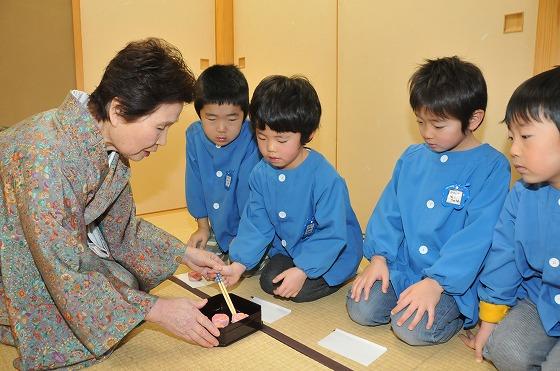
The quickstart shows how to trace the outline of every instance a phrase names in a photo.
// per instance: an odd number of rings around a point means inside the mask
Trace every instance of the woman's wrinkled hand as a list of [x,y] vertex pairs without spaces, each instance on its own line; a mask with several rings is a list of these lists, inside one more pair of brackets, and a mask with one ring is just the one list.
[[191,269],[200,273],[206,277],[212,276],[221,269],[224,263],[218,256],[210,252],[192,247],[188,245],[182,260],[182,263],[186,265],[191,268]]
[[221,334],[210,319],[201,313],[200,310],[207,302],[207,300],[193,301],[186,298],[158,298],[156,302],[146,317],[147,321],[156,323],[175,335],[189,342],[198,344],[204,347],[210,348],[218,345],[218,341],[216,338]]

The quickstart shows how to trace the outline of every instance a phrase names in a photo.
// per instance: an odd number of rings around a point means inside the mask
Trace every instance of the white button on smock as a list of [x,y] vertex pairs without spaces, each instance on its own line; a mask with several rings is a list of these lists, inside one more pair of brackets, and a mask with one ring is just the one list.
[[215,147],[219,149],[220,147],[221,149],[221,146],[216,144]]
[[287,245],[287,241],[285,240],[281,240],[281,245],[284,247],[288,246]]
[[560,207],[560,197],[557,202]]
[[419,250],[420,254],[424,255],[427,254],[428,250],[428,247],[424,245],[423,245],[419,247]]
[[287,214],[285,213],[287,212],[281,211],[278,213],[278,216],[282,219],[286,218]]
[[552,258],[550,259],[549,260],[549,265],[554,268],[555,268],[559,267],[560,263],[560,260],[557,258]]
[[555,295],[554,299],[556,303],[560,305],[560,294],[556,294],[558,295]]
[[426,203],[427,208],[431,209],[434,208],[435,204],[433,200],[428,200]]
[[440,158],[440,162],[444,163],[448,161],[448,156],[446,155],[442,155]]
[[286,179],[286,178],[285,174],[280,174],[278,177],[278,179],[280,182],[284,182]]
[[218,177],[222,177],[223,176],[223,172],[219,170],[216,172],[216,176]]
[[218,210],[220,206],[219,203],[214,203],[213,206],[213,208],[217,210],[217,208]]

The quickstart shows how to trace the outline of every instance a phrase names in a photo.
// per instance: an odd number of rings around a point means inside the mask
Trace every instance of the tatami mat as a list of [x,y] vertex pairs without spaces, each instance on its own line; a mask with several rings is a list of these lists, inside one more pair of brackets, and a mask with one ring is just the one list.
[[[411,347],[398,340],[392,333],[389,326],[371,328],[354,324],[346,314],[345,299],[350,283],[336,293],[311,303],[298,303],[277,299],[265,293],[260,289],[257,276],[243,280],[230,291],[246,298],[256,296],[291,309],[291,314],[269,325],[274,329],[352,369],[409,370],[495,370],[488,361],[481,364],[474,361],[474,353],[465,347],[457,336],[444,345],[424,347]],[[166,333],[155,325],[144,323],[131,333],[124,342],[108,359],[91,368],[97,370],[208,370],[212,369],[247,370],[315,370],[326,369],[323,365],[292,349],[262,332],[258,332],[227,347],[208,349],[189,344]],[[336,328],[341,329],[385,347],[387,351],[367,368],[320,346],[316,343]],[[185,241],[196,226],[183,209],[144,217]],[[172,297],[182,296],[196,299],[195,295],[174,283],[167,281],[152,291],[157,295]],[[12,361],[18,355],[14,348],[0,345],[0,370],[12,370]],[[220,293],[215,284],[200,290],[211,296]],[[186,272],[186,268],[180,268],[179,273]]]

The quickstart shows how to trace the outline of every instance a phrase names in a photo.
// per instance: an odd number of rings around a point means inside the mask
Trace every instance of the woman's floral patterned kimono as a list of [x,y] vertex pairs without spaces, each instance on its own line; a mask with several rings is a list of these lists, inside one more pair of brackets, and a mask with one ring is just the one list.
[[[32,369],[86,366],[103,357],[128,333],[143,320],[157,299],[147,292],[174,273],[185,251],[183,243],[149,223],[135,217],[135,209],[129,184],[129,167],[126,160],[115,158],[110,167],[102,135],[84,104],[79,101],[80,92],[72,91],[59,108],[39,114],[22,122],[0,134],[0,182],[2,186],[0,201],[0,342],[16,346],[21,357],[18,367]],[[88,248],[86,226],[95,220],[110,249],[110,257],[104,260]]]

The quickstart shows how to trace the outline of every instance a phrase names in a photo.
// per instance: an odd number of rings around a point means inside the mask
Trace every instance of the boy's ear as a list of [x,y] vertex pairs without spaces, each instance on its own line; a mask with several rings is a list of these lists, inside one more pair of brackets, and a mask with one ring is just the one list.
[[311,133],[307,142],[309,142],[307,143],[311,142],[315,134],[315,131]]
[[485,111],[481,109],[476,109],[473,113],[470,118],[469,121],[468,129],[471,131],[475,131],[481,124],[483,120],[485,115]]

